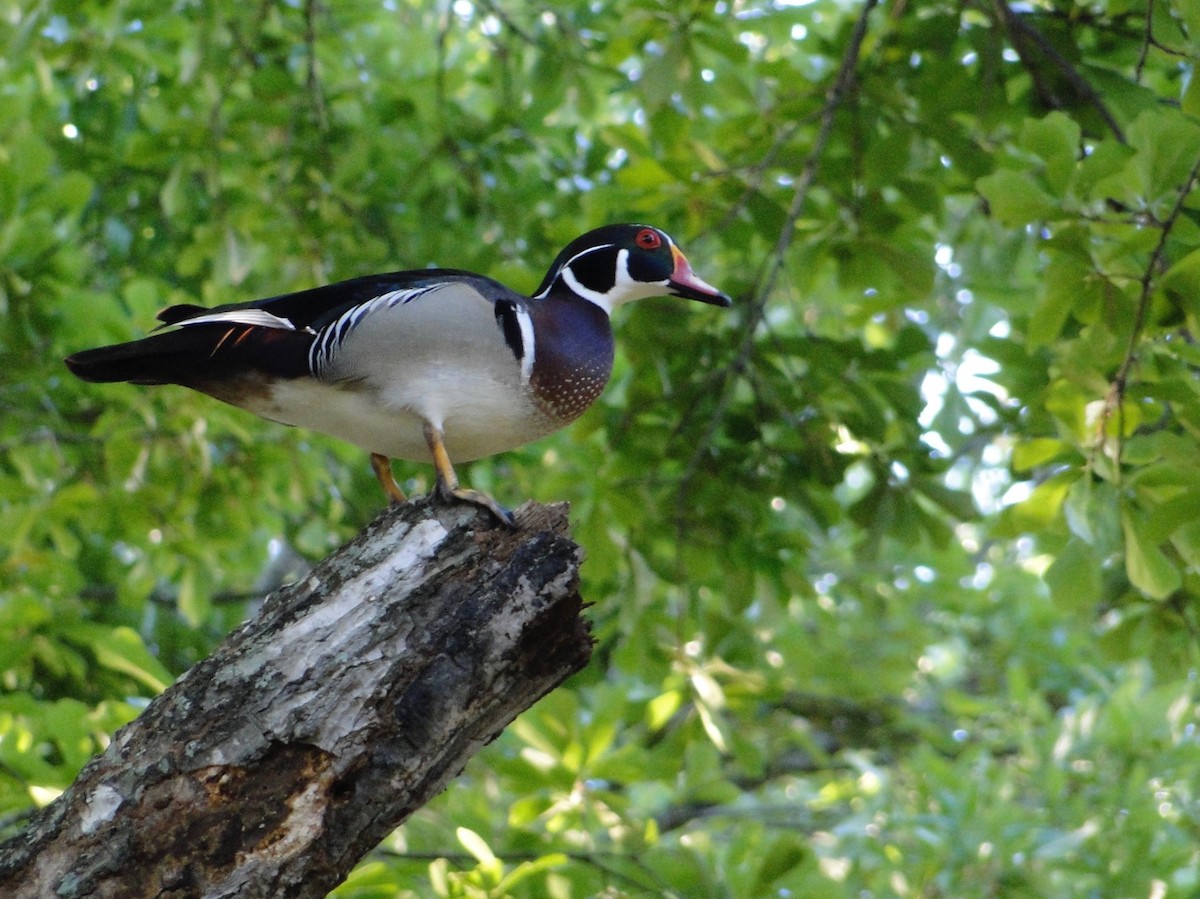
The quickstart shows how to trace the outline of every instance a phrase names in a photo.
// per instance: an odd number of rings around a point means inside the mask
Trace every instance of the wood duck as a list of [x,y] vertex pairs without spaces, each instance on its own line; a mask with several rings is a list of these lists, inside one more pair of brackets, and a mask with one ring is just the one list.
[[695,275],[683,253],[665,232],[646,225],[622,224],[598,228],[574,240],[558,255],[536,292],[528,298],[487,277],[454,269],[425,269],[367,276],[266,299],[207,308],[188,304],[171,306],[158,314],[161,330],[136,341],[79,352],[64,360],[73,373],[86,381],[184,385],[276,422],[317,430],[358,445],[370,453],[374,473],[393,502],[405,501],[391,471],[391,458],[434,462],[439,498],[477,503],[511,526],[513,516],[488,495],[460,486],[450,459],[467,461],[506,451],[556,431],[578,417],[599,395],[610,377],[614,348],[609,316],[615,307],[644,297],[670,295],[726,307],[730,298]]

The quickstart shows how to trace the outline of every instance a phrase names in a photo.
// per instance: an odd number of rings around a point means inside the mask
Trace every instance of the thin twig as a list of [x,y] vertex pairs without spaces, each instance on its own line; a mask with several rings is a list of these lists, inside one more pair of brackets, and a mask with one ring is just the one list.
[[0,454],[6,453],[18,448],[43,443],[47,443],[56,449],[59,443],[95,446],[103,442],[93,435],[56,431],[48,427],[39,427],[4,442],[0,443]]
[[[537,861],[547,854],[562,855],[570,861],[592,867],[615,879],[623,881],[629,886],[648,895],[661,896],[661,882],[650,867],[634,854],[596,851],[592,852],[568,851],[553,847],[545,853],[535,852],[503,852],[495,854],[498,861],[506,865],[520,864]],[[385,847],[380,847],[372,853],[405,862],[426,863],[443,859],[460,867],[474,866],[479,862],[474,856],[463,852],[401,852]],[[651,882],[649,886],[616,867],[617,864],[631,865],[639,869]]]
[[[244,591],[219,591],[208,597],[208,602],[214,606],[246,603],[261,599],[284,583],[282,578],[277,582],[260,590]],[[116,600],[117,592],[115,587],[104,585],[90,585],[82,588],[78,593],[80,600],[101,604],[111,603]],[[157,587],[146,597],[149,602],[173,609],[178,609],[178,594]]]
[[1163,43],[1158,38],[1150,37],[1149,44],[1161,52],[1171,56],[1192,61],[1197,60],[1197,55],[1193,53],[1173,47]]
[[1141,290],[1125,355],[1106,395],[1102,414],[1100,418],[1098,438],[1089,460],[1089,467],[1093,467],[1094,455],[1105,446],[1107,425],[1115,407],[1118,418],[1118,431],[1114,464],[1116,477],[1120,478],[1120,465],[1124,433],[1124,402],[1129,374],[1137,356],[1137,348],[1151,301],[1154,278],[1162,266],[1168,238],[1200,174],[1200,157],[1198,157],[1186,180],[1179,190],[1175,203],[1170,213],[1162,223],[1159,238],[1140,280]]
[[258,47],[263,25],[269,12],[273,5],[272,0],[262,0],[253,18],[253,34],[249,39],[243,34],[243,30],[236,24],[236,20],[231,19],[229,28],[230,34],[245,64],[254,70],[259,69]]
[[498,19],[511,31],[526,43],[534,47],[540,48],[540,44],[537,38],[517,24],[512,17],[497,5],[489,0],[478,0],[478,6]]
[[747,171],[745,179],[746,183],[741,195],[731,206],[726,214],[713,230],[719,233],[725,230],[734,223],[753,195],[760,189],[768,170],[774,163],[777,157],[803,127],[811,122],[811,117],[795,121],[777,135],[767,152]]
[[627,82],[629,77],[616,66],[596,62],[590,54],[576,52],[580,44],[580,36],[567,30],[567,23],[563,16],[554,16],[559,32],[557,39],[553,34],[548,38],[541,38],[534,32],[517,24],[515,20],[496,3],[491,0],[478,0],[476,5],[485,12],[494,16],[522,41],[540,52],[548,41],[554,45],[554,54],[559,58],[570,62],[571,66],[592,71]]
[[441,124],[441,131],[443,140],[447,139],[447,132],[445,123],[446,97],[446,74],[448,63],[448,45],[449,35],[454,23],[454,16],[452,4],[446,4],[444,13],[439,24],[435,45],[437,64],[435,75],[435,92],[436,108],[444,113],[439,117]]
[[304,9],[305,25],[304,39],[307,58],[306,85],[313,107],[318,128],[323,135],[328,132],[328,118],[325,100],[319,79],[316,46],[316,31],[315,20],[319,10],[319,0],[306,0]]
[[1153,34],[1153,8],[1155,0],[1147,0],[1145,17],[1144,36],[1138,60],[1135,67],[1135,81],[1140,82],[1144,67],[1148,56],[1149,50],[1154,41]]

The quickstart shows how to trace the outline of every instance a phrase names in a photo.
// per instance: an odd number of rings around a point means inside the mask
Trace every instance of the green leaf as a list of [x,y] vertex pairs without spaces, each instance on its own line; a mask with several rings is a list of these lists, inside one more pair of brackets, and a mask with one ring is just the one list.
[[1102,556],[1118,550],[1121,538],[1116,489],[1112,485],[1084,477],[1075,482],[1071,487],[1063,507],[1066,521],[1070,532],[1084,542],[1090,545]]
[[1186,84],[1181,96],[1181,108],[1184,113],[1195,118],[1200,118],[1200,78],[1196,78],[1194,70],[1187,79]]
[[1014,447],[1012,457],[1012,466],[1015,471],[1028,471],[1047,462],[1058,458],[1072,450],[1071,445],[1062,440],[1051,438],[1034,438],[1022,442]]
[[1027,122],[1022,132],[1021,142],[1024,147],[1042,158],[1046,165],[1046,177],[1049,187],[1059,194],[1065,193],[1074,175],[1080,150],[1081,130],[1080,125],[1064,113],[1055,111],[1042,119]]
[[461,845],[482,865],[486,867],[494,866],[497,862],[496,856],[483,838],[473,831],[464,827],[457,827],[455,831],[455,835]]
[[1159,284],[1160,289],[1173,291],[1190,298],[1200,295],[1200,247],[1188,253],[1172,265],[1160,279]]
[[1028,332],[1029,342],[1032,347],[1046,346],[1057,340],[1071,313],[1086,295],[1086,287],[1095,272],[1089,262],[1074,255],[1055,253],[1047,266],[1040,301],[1029,323]]
[[1200,521],[1193,521],[1177,529],[1170,538],[1172,544],[1189,567],[1200,569]]
[[1002,169],[978,180],[975,185],[987,201],[993,215],[1000,223],[1010,227],[1017,227],[1058,217],[1061,212],[1058,202],[1043,190],[1030,175],[1008,169]]
[[80,622],[75,624],[69,633],[94,652],[97,662],[104,667],[129,675],[155,693],[163,692],[174,679],[158,659],[153,656],[135,631],[127,627],[110,628],[86,622]]
[[1076,537],[1072,537],[1043,575],[1045,581],[1057,603],[1072,608],[1084,610],[1094,609],[1101,596],[1100,561],[1089,545]]
[[46,200],[63,213],[70,215],[77,215],[91,198],[94,187],[92,180],[83,172],[70,171],[55,180],[46,193]]
[[1066,472],[1051,478],[1034,488],[1026,499],[1004,510],[1002,517],[1004,533],[1014,535],[1031,531],[1041,531],[1049,528],[1058,520],[1061,508],[1071,485],[1079,476],[1079,472]]
[[203,621],[211,608],[211,604],[207,593],[198,586],[195,568],[189,567],[181,571],[178,576],[178,590],[177,605],[180,612],[191,625],[196,626]]
[[498,882],[495,888],[494,894],[499,896],[508,895],[508,891],[528,880],[552,870],[563,868],[569,863],[569,857],[564,853],[558,852],[545,854],[534,860],[522,862]]
[[1154,599],[1164,599],[1179,589],[1182,584],[1182,576],[1177,566],[1167,557],[1158,544],[1145,534],[1146,525],[1142,516],[1130,509],[1122,509],[1122,525],[1125,538],[1126,571],[1131,583],[1140,591]]
[[763,856],[756,875],[752,895],[769,895],[773,884],[805,860],[809,851],[806,842],[798,836],[790,834],[781,834],[773,840]]
[[682,692],[678,690],[671,690],[653,698],[646,705],[646,723],[652,732],[656,732],[666,725],[682,704],[683,696]]
[[1129,141],[1138,150],[1130,165],[1144,194],[1149,200],[1154,201],[1168,194],[1173,195],[1181,188],[1196,159],[1196,149],[1200,144],[1200,124],[1191,121],[1174,111],[1161,110],[1141,114],[1128,130]]

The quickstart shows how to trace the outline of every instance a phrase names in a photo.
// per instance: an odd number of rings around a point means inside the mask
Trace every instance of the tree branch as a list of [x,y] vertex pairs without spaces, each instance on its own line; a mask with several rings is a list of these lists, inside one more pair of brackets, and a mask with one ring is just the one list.
[[1154,0],[1147,0],[1146,5],[1143,41],[1135,69],[1135,81],[1140,82],[1148,56],[1150,48],[1154,41],[1153,32],[1153,18]]
[[304,8],[304,39],[306,54],[306,87],[312,104],[314,116],[318,130],[322,136],[322,149],[327,150],[325,138],[329,130],[328,116],[324,93],[320,81],[317,56],[316,19],[319,9],[319,0],[306,0]]
[[775,248],[759,272],[742,328],[742,339],[735,359],[725,370],[718,393],[716,404],[703,437],[697,442],[683,473],[676,506],[676,526],[679,533],[684,531],[690,489],[704,455],[710,448],[732,398],[734,386],[747,369],[755,344],[755,335],[794,239],[796,224],[805,206],[822,157],[832,133],[835,117],[854,81],[861,48],[866,35],[868,19],[879,0],[865,0],[835,77],[829,88],[820,114],[818,130],[810,151],[796,180],[792,199]]
[[1200,157],[1197,158],[1184,184],[1180,188],[1172,209],[1160,226],[1160,235],[1140,280],[1140,291],[1134,319],[1124,357],[1109,387],[1098,424],[1098,436],[1089,460],[1089,467],[1094,467],[1095,455],[1105,447],[1107,425],[1115,408],[1118,416],[1118,430],[1114,463],[1115,478],[1120,478],[1121,453],[1125,429],[1124,416],[1124,401],[1130,371],[1137,358],[1137,346],[1144,328],[1146,315],[1152,299],[1154,279],[1164,264],[1167,241],[1200,175]]
[[1119,142],[1126,143],[1126,138],[1120,125],[1098,92],[1067,58],[1036,28],[1028,21],[1026,16],[1016,12],[1003,0],[993,0],[997,18],[1007,32],[1012,45],[1045,101],[1055,108],[1061,108],[1062,104],[1041,76],[1039,67],[1030,50],[1034,49],[1055,68],[1078,97],[1093,107]]
[[519,531],[490,527],[477,509],[411,503],[389,510],[303,579],[269,596],[262,610],[123,729],[58,800],[38,812],[24,832],[0,847],[0,895],[14,899],[140,897],[321,897],[345,877],[355,862],[459,773],[468,759],[526,708],[588,662],[592,645],[577,588],[581,550],[568,539],[565,507],[526,506],[518,512]]

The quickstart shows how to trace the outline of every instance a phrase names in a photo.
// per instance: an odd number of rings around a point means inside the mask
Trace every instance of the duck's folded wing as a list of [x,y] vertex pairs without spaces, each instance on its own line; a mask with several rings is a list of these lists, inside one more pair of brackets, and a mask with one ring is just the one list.
[[[292,378],[315,375],[324,353],[337,344],[371,311],[406,302],[443,282],[447,274],[463,277],[466,273],[424,270],[369,276],[251,302],[209,308],[188,304],[169,307],[157,315],[164,329],[139,340],[75,353],[65,360],[71,371],[82,379],[95,382],[123,381],[142,384],[181,384],[189,386],[239,378],[252,374],[273,378]],[[493,285],[489,280],[470,275],[475,280]]]

